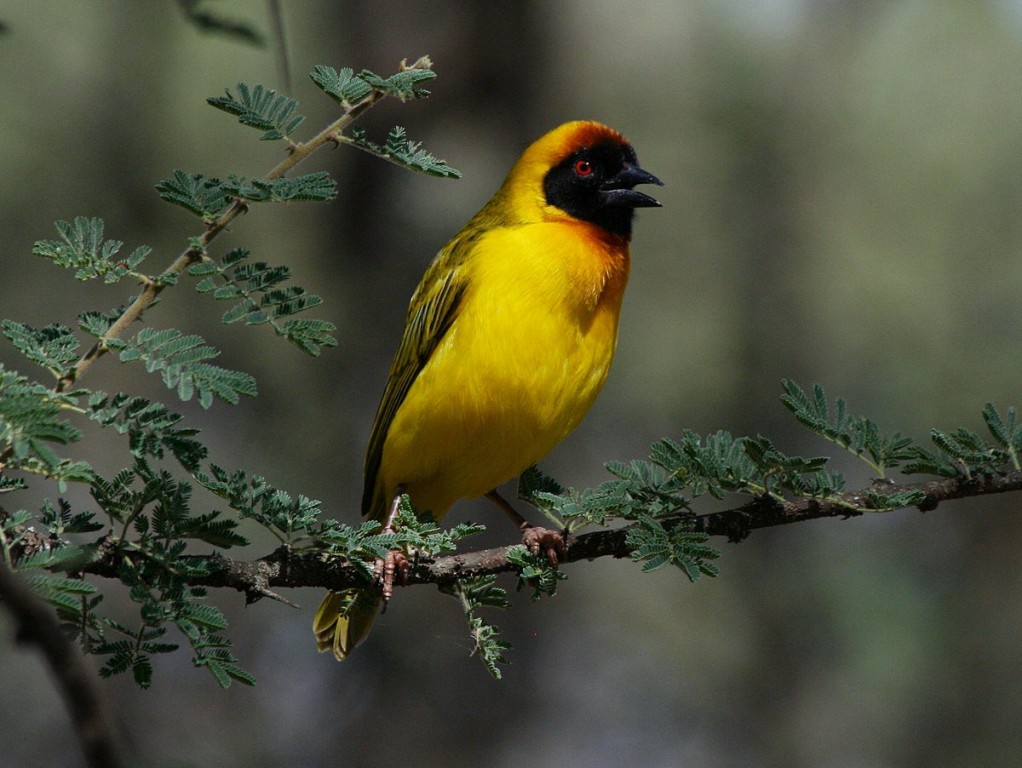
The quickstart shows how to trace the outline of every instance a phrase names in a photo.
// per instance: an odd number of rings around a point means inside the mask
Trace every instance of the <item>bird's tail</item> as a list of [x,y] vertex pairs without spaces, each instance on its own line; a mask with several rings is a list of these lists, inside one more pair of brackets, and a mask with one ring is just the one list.
[[313,630],[316,636],[318,651],[323,652],[331,648],[336,659],[342,661],[367,637],[381,605],[381,597],[375,590],[357,589],[350,589],[339,592],[329,592],[321,603],[313,622]]

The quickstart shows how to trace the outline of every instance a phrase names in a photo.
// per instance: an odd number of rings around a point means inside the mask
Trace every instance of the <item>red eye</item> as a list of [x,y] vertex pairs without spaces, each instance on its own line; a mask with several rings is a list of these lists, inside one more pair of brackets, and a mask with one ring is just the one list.
[[581,177],[585,177],[591,175],[593,172],[593,167],[588,160],[578,160],[575,164],[574,169],[576,174]]

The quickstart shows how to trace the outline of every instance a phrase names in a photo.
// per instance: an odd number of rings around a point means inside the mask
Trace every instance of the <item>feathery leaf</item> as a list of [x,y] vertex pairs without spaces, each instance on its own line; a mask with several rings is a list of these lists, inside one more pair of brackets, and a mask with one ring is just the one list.
[[238,94],[237,98],[228,88],[224,96],[207,98],[207,103],[216,108],[236,116],[240,123],[264,131],[259,140],[290,140],[289,136],[304,120],[304,116],[296,113],[297,102],[261,85],[251,86],[245,83],[239,83],[236,88]]

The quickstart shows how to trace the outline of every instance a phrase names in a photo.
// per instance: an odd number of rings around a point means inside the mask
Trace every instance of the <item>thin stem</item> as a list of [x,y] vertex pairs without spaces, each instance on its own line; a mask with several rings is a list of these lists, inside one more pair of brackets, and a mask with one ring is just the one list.
[[[166,281],[155,282],[148,279],[136,299],[82,357],[69,372],[58,381],[54,391],[60,393],[69,390],[95,361],[108,351],[110,341],[120,338],[134,322],[140,319],[143,314],[154,302],[167,285]],[[341,131],[382,98],[384,94],[380,91],[374,90],[362,101],[346,110],[344,114],[305,143],[291,145],[287,156],[262,177],[262,181],[271,181],[282,177],[316,151],[328,143],[339,143]],[[206,258],[206,247],[240,215],[248,210],[248,202],[236,198],[222,215],[207,226],[206,230],[187,247],[162,275],[182,275],[189,266]],[[0,463],[7,458],[6,453],[0,456]]]

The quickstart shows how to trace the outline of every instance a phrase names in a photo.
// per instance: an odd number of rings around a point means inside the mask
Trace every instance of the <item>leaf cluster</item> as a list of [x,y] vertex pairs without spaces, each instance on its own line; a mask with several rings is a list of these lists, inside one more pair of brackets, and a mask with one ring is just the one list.
[[306,353],[315,356],[319,355],[324,347],[336,347],[337,341],[332,334],[336,327],[331,322],[293,317],[298,314],[321,304],[322,299],[299,286],[283,286],[291,278],[291,270],[285,266],[274,267],[259,261],[248,261],[250,251],[238,248],[229,252],[220,263],[209,258],[188,268],[188,275],[201,278],[194,288],[200,293],[209,293],[215,300],[232,302],[232,306],[223,313],[222,322],[229,325],[243,320],[247,326],[267,323],[281,336]]
[[502,671],[498,665],[509,663],[503,654],[511,649],[511,644],[501,639],[499,629],[493,625],[489,624],[476,613],[480,608],[489,607],[505,610],[511,607],[506,590],[497,586],[495,574],[481,577],[462,579],[441,586],[440,591],[458,600],[468,621],[470,634],[473,644],[471,654],[478,656],[491,676],[498,680],[502,678]]
[[1002,471],[1007,467],[1020,469],[1019,457],[1022,452],[1022,425],[1018,425],[1015,407],[1009,407],[1002,416],[992,403],[987,403],[981,413],[991,437],[991,441],[968,429],[960,427],[951,432],[935,429],[931,430],[930,436],[935,448],[931,449],[914,445],[911,459],[905,468],[905,473],[925,473],[948,477],[969,477],[973,472],[994,473]]
[[403,167],[430,175],[446,178],[461,178],[460,172],[450,166],[443,160],[433,155],[421,147],[421,143],[412,141],[407,137],[405,129],[396,125],[389,133],[383,146],[367,139],[364,129],[353,129],[349,140],[351,144],[378,157]]
[[[717,499],[736,496],[776,505],[797,499],[826,501],[848,510],[849,515],[889,510],[922,504],[926,493],[917,489],[887,492],[881,483],[852,499],[845,491],[844,476],[829,469],[827,456],[789,456],[766,437],[735,437],[722,431],[703,437],[687,429],[680,438],[663,438],[652,445],[647,459],[605,464],[613,478],[589,490],[566,489],[533,467],[520,480],[520,496],[572,530],[591,525],[604,527],[622,521],[631,524],[625,541],[633,560],[643,563],[643,570],[653,570],[671,564],[681,569],[691,580],[718,573],[712,562],[719,553],[707,544],[706,536],[692,530],[691,503],[705,493]],[[791,380],[784,380],[781,400],[801,424],[865,462],[883,478],[885,470],[899,466],[905,474],[925,473],[967,479],[978,473],[997,473],[1019,468],[1019,457],[1022,452],[1022,428],[1013,407],[1002,413],[988,403],[981,414],[991,437],[986,439],[963,427],[951,432],[934,429],[931,434],[935,449],[925,447],[898,433],[885,434],[873,420],[851,414],[841,397],[832,406],[820,385],[813,385],[810,395]]]
[[215,464],[209,464],[209,472],[196,472],[193,477],[200,485],[226,501],[230,509],[234,510],[239,518],[252,520],[272,533],[283,543],[294,543],[300,535],[311,528],[317,520],[320,513],[320,501],[299,494],[296,498],[286,491],[267,482],[264,477],[256,475],[251,476],[242,470],[229,472]]
[[[430,95],[420,84],[437,77],[428,58],[424,57],[410,66],[403,64],[397,73],[384,77],[367,70],[357,73],[352,69],[317,65],[309,75],[314,84],[343,108],[344,115],[330,136],[333,141],[346,143],[407,169],[445,178],[460,178],[461,173],[407,137],[405,127],[393,127],[382,145],[367,139],[364,129],[354,127],[347,135],[343,131],[353,117],[382,98],[390,97],[403,101],[423,99]],[[236,177],[225,183],[177,171],[173,178],[160,183],[160,191],[165,200],[184,207],[200,216],[215,217],[224,207],[226,196],[257,202],[269,199],[329,199],[335,192],[323,179],[321,185],[309,178],[293,189],[284,178],[253,180]],[[234,92],[228,89],[223,96],[206,99],[210,105],[237,117],[240,123],[261,131],[260,140],[283,140],[293,147],[297,146],[291,136],[305,118],[296,112],[297,102],[261,85],[238,83]]]
[[196,393],[203,408],[210,408],[215,397],[235,406],[242,395],[253,396],[257,393],[255,379],[248,374],[223,368],[207,362],[221,355],[219,351],[205,343],[201,337],[195,334],[186,335],[175,329],[158,330],[146,327],[129,340],[109,340],[106,346],[118,352],[121,362],[140,361],[144,363],[147,372],[159,371],[167,387],[175,389],[181,401],[189,401]]
[[[558,489],[556,482],[548,478],[537,478],[538,470],[532,468],[524,485],[524,498],[554,516],[565,521],[567,529],[574,531],[588,525],[606,527],[619,521],[633,523],[626,541],[634,561],[643,562],[643,571],[649,571],[670,564],[679,568],[693,581],[701,575],[716,575],[716,568],[709,562],[719,556],[718,550],[706,544],[708,536],[691,530],[690,489],[687,479],[693,462],[702,460],[707,469],[711,466],[707,459],[717,461],[721,457],[714,452],[726,447],[722,433],[713,441],[710,451],[704,451],[694,433],[688,432],[683,443],[665,440],[653,446],[650,460],[634,460],[630,462],[608,462],[605,466],[613,478],[590,490]],[[726,469],[718,464],[716,468],[730,479],[733,469]]]
[[[990,437],[985,437],[963,426],[951,431],[931,429],[932,449],[896,432],[886,436],[871,419],[851,415],[843,398],[837,398],[832,409],[820,384],[813,385],[811,396],[790,380],[783,380],[784,391],[781,399],[798,420],[817,434],[835,443],[866,463],[883,479],[887,468],[900,467],[905,475],[928,474],[946,477],[969,477],[974,473],[996,474],[1010,469],[1019,470],[1022,451],[1022,426],[1018,421],[1016,409],[1010,406],[1003,414],[991,403],[984,404],[981,415]],[[885,496],[877,491],[870,499],[879,505],[874,509],[889,509],[906,506],[906,498],[899,496]],[[919,503],[917,499],[908,502]]]
[[182,207],[207,222],[213,222],[234,203],[326,202],[336,197],[336,183],[326,172],[315,172],[290,178],[260,179],[231,174],[226,181],[196,173],[190,174],[177,169],[171,176],[157,183],[156,188],[161,198],[168,203]]
[[[366,526],[356,529],[319,521],[320,502],[276,487],[257,474],[226,470],[211,462],[203,435],[167,404],[128,393],[91,390],[81,385],[81,376],[101,357],[127,365],[138,363],[160,378],[178,400],[235,405],[257,392],[251,375],[217,364],[222,353],[194,332],[150,325],[149,315],[182,278],[194,278],[196,291],[228,306],[219,319],[225,324],[267,326],[309,356],[336,345],[334,324],[305,316],[323,301],[293,282],[291,268],[252,258],[249,249],[235,248],[219,259],[209,253],[212,242],[241,212],[254,203],[329,201],[336,195],[336,182],[322,170],[295,176],[289,172],[315,150],[328,144],[370,104],[386,96],[404,100],[428,95],[418,84],[435,77],[426,59],[389,77],[316,67],[312,79],[346,107],[341,118],[303,145],[293,138],[304,122],[296,101],[263,86],[242,84],[208,103],[260,132],[260,139],[286,141],[289,156],[263,176],[231,172],[225,179],[177,170],[156,185],[158,196],[198,217],[202,229],[162,271],[144,272],[153,250],[144,244],[127,253],[121,240],[108,238],[102,218],[80,216],[56,223],[56,238],[37,241],[32,252],[82,281],[99,280],[110,286],[128,280],[139,289],[113,310],[86,309],[78,314],[76,329],[54,322],[40,328],[11,318],[1,321],[0,331],[25,360],[45,372],[40,379],[0,366],[0,531],[0,557],[25,574],[36,593],[54,606],[65,628],[87,651],[103,658],[103,676],[131,672],[140,687],[151,685],[154,656],[190,646],[194,665],[207,669],[220,685],[253,682],[231,653],[225,617],[196,582],[208,576],[213,560],[193,556],[195,545],[222,550],[249,544],[240,524],[263,526],[284,542],[321,545],[363,564],[393,545],[422,552],[448,552],[479,527],[466,525],[449,532],[416,520],[410,506],[402,512],[399,531],[388,538]],[[137,621],[105,615],[104,592],[80,573],[96,560],[117,564],[117,577],[137,609]],[[71,481],[88,485],[90,501],[74,507],[66,498],[47,499],[33,512],[6,504],[38,477],[54,481],[62,495]],[[102,429],[122,435],[127,466],[111,475],[98,473],[87,460],[92,451],[86,440]],[[388,143],[389,159],[419,171],[431,166],[432,156],[402,138]],[[250,35],[243,29],[198,10],[198,2],[180,0],[181,9],[195,22],[222,32]],[[209,498],[226,501],[224,509],[210,508]]]
[[[43,384],[31,380],[0,365],[0,459],[5,458],[8,465],[26,473],[36,474],[57,481],[63,489],[67,482],[89,482],[93,476],[90,466],[84,461],[74,461],[60,456],[53,446],[65,446],[80,439],[82,433],[66,419],[65,410],[75,405],[75,396],[54,392]],[[24,479],[0,473],[0,489],[13,489],[27,486]]]
[[35,243],[32,253],[50,260],[58,267],[73,269],[75,278],[82,281],[100,278],[107,284],[115,283],[125,277],[131,277],[140,280],[148,279],[136,269],[152,251],[147,245],[139,246],[128,255],[119,257],[124,242],[104,238],[104,223],[101,218],[74,217],[72,222],[58,221],[56,225],[60,240],[42,240]]
[[224,96],[207,98],[207,103],[216,108],[236,116],[241,124],[254,128],[263,132],[259,140],[289,140],[289,134],[293,133],[304,121],[304,116],[296,113],[298,102],[261,85],[251,86],[245,83],[239,83],[236,88],[237,96],[227,89]]
[[550,563],[546,556],[539,554],[534,554],[522,544],[509,549],[507,553],[507,560],[518,569],[518,589],[521,590],[527,586],[533,589],[532,600],[538,600],[544,595],[555,596],[558,582],[567,578],[566,574]]
[[421,83],[434,79],[437,75],[432,69],[428,58],[423,58],[410,67],[402,65],[400,71],[389,77],[382,77],[368,70],[363,70],[357,74],[350,68],[335,69],[327,66],[317,66],[309,77],[325,93],[347,109],[352,109],[368,98],[384,96],[391,96],[403,101],[426,98],[430,95],[429,91],[416,87]]
[[867,463],[880,477],[884,477],[886,469],[896,467],[913,457],[912,440],[896,432],[890,435],[882,435],[877,425],[870,419],[853,415],[848,412],[845,400],[839,397],[831,409],[821,384],[814,384],[811,397],[793,381],[786,379],[781,382],[784,390],[781,400],[800,422],[817,434],[835,443]]
[[392,531],[384,531],[381,523],[373,520],[364,521],[360,526],[354,527],[332,520],[322,522],[318,527],[309,530],[309,535],[324,553],[356,567],[368,581],[372,581],[374,562],[385,558],[390,551],[401,551],[411,558],[427,558],[456,551],[459,541],[482,532],[485,528],[479,524],[463,523],[444,530],[428,516],[417,514],[408,496],[403,494]]
[[[119,563],[118,577],[139,609],[136,627],[102,613],[104,595],[88,580],[36,572],[28,582],[37,595],[54,606],[65,630],[90,653],[106,658],[99,673],[105,677],[130,671],[141,688],[149,687],[152,677],[152,656],[177,650],[180,644],[167,638],[170,627],[176,628],[192,648],[194,664],[208,669],[222,686],[233,680],[251,684],[253,678],[237,666],[226,639],[216,634],[227,626],[220,609],[206,602],[206,589],[191,585],[191,579],[206,572],[207,566],[185,556],[189,541],[201,541],[223,549],[248,543],[236,530],[238,522],[214,512],[194,513],[191,508],[192,485],[174,478],[170,471],[154,469],[145,459],[139,459],[110,478],[93,477],[91,493],[98,511],[76,511],[62,498],[56,506],[47,500],[35,517],[24,510],[0,517],[0,537],[4,545],[4,555],[21,571],[53,571],[76,572],[103,553]],[[112,421],[132,431],[131,422],[149,421],[145,406],[131,401]],[[73,543],[69,536],[104,530],[103,538],[88,544]],[[106,419],[118,410],[108,405],[101,416]],[[144,445],[136,451],[146,453]]]

